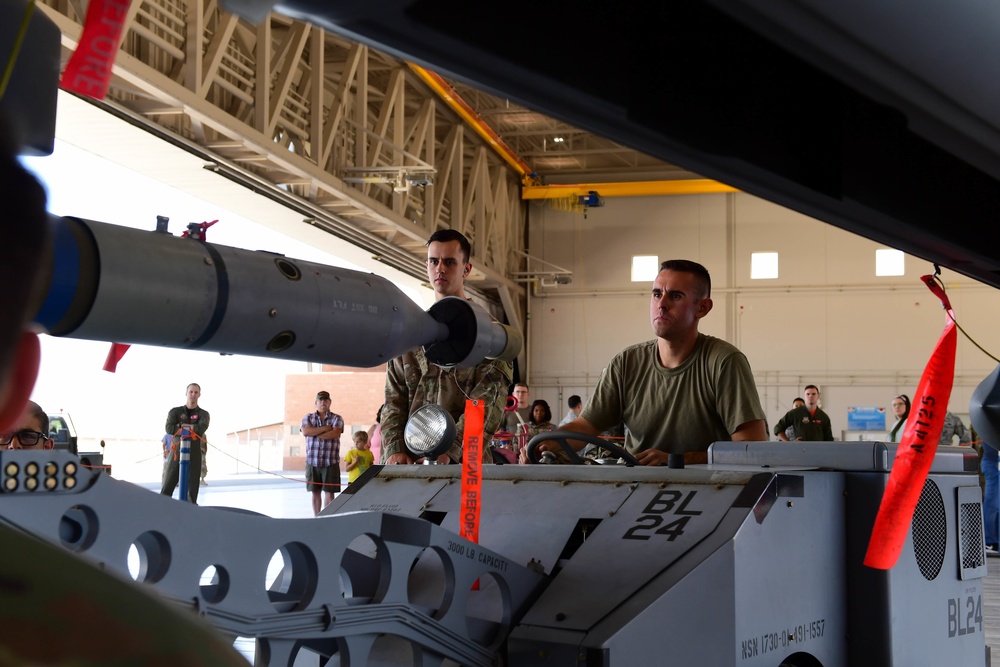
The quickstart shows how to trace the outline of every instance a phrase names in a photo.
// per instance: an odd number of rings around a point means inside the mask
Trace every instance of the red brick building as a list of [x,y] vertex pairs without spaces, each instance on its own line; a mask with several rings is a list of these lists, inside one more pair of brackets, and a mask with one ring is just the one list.
[[327,390],[331,396],[331,411],[342,416],[345,423],[344,434],[341,438],[341,456],[352,447],[351,434],[359,430],[366,430],[374,423],[379,407],[383,405],[386,365],[365,369],[340,366],[324,365],[321,372],[298,374],[290,374],[286,377],[284,423],[284,470],[305,470],[305,440],[300,431],[302,417],[315,410],[315,398],[318,391]]

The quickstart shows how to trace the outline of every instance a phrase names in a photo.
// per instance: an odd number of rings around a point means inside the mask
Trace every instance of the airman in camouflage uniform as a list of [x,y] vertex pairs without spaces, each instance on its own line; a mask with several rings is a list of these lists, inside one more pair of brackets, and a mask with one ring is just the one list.
[[[436,403],[445,408],[455,418],[457,435],[449,451],[439,457],[438,463],[461,461],[464,432],[464,412],[466,399],[481,399],[485,401],[483,452],[483,462],[492,463],[491,440],[502,418],[507,392],[513,374],[511,363],[488,359],[469,369],[443,369],[428,363],[422,349],[417,349],[395,358],[388,364],[381,424],[383,463],[413,463],[403,441],[403,431],[406,421],[415,410],[429,403]],[[462,234],[454,230],[438,230],[428,240],[427,272],[437,300],[450,296],[465,298],[464,280],[471,270],[471,245]]]
[[511,383],[512,371],[510,362],[487,360],[470,369],[443,369],[428,362],[422,350],[418,349],[391,360],[388,368],[385,393],[386,404],[382,414],[383,460],[399,452],[406,453],[402,435],[406,421],[411,413],[429,402],[439,404],[451,414],[456,423],[456,439],[447,453],[451,461],[461,461],[464,430],[464,413],[466,398],[485,400],[483,451],[483,463],[493,463],[489,448],[492,435],[499,427],[506,398],[506,388]]

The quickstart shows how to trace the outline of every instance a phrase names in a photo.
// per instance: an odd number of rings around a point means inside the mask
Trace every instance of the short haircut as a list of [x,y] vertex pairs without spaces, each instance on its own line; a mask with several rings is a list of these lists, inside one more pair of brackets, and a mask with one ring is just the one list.
[[801,397],[795,397],[792,402],[794,404],[799,403],[804,404],[805,402],[803,398]]
[[582,404],[582,398],[578,395],[571,395],[568,400],[568,406],[570,409],[574,409]]
[[521,382],[517,382],[516,384],[515,382],[513,389],[515,390],[519,387],[524,387],[522,388],[528,389],[528,385],[525,383]]
[[702,291],[701,298],[711,298],[711,278],[707,269],[699,263],[690,260],[674,259],[661,262],[659,270],[661,271],[668,270],[678,272],[683,272],[693,274],[698,280]]
[[458,241],[462,252],[464,263],[468,263],[472,254],[471,245],[467,238],[455,229],[443,229],[435,232],[430,236],[425,245],[429,246],[433,242],[438,242],[445,243],[453,241]]
[[49,431],[49,418],[46,412],[36,403],[32,401],[29,401],[25,409],[25,413],[28,417],[37,419],[40,425],[39,431],[45,434],[47,438]]
[[[529,422],[534,423],[539,423],[550,422],[552,418],[551,411],[547,401],[540,399],[533,401],[529,414]],[[536,422],[534,416],[534,411],[536,406],[542,406],[544,410],[542,420],[541,422]]]
[[367,442],[369,438],[367,432],[362,430],[358,430],[352,435],[353,441]]
[[3,287],[0,291],[0,386],[4,382],[11,367],[16,349],[28,323],[41,303],[43,285],[40,278],[47,253],[49,232],[45,190],[36,178],[22,166],[17,157],[17,149],[9,134],[7,125],[0,121],[0,199],[3,203],[2,233],[4,254],[3,265]]
[[804,392],[809,390],[810,389],[815,389],[819,394],[819,389],[816,385],[810,384],[811,385],[806,385],[804,388]]
[[193,386],[198,387],[198,388],[200,392],[202,388],[201,388],[200,384],[192,382],[187,385],[185,389],[186,390]]

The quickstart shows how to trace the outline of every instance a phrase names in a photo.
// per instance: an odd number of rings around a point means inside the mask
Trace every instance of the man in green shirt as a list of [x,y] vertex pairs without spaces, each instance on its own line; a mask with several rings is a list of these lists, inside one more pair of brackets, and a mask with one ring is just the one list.
[[[743,354],[730,343],[698,332],[699,321],[712,310],[710,275],[703,265],[687,260],[670,260],[662,263],[651,290],[650,319],[656,339],[627,348],[614,357],[602,373],[594,393],[580,416],[561,428],[595,436],[623,421],[626,429],[625,447],[644,465],[661,465],[667,462],[669,454],[684,454],[686,463],[706,462],[706,450],[712,442],[723,440],[762,441],[767,439],[764,413],[748,362]],[[538,450],[558,450],[556,443],[543,443]],[[580,450],[585,443],[575,441],[572,446]]]
[[786,441],[790,440],[785,430],[790,428],[794,431],[794,440],[815,441],[834,441],[830,417],[818,407],[820,392],[816,386],[810,384],[805,387],[804,392],[805,404],[790,411],[775,425],[774,432],[779,439]]

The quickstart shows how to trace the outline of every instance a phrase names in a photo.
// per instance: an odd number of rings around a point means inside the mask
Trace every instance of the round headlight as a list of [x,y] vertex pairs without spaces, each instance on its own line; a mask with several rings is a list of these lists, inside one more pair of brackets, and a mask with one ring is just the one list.
[[415,411],[408,420],[404,430],[404,442],[411,455],[417,458],[426,458],[432,462],[436,460],[438,456],[447,452],[454,441],[456,430],[454,421],[450,414],[442,407],[436,404],[427,404]]

